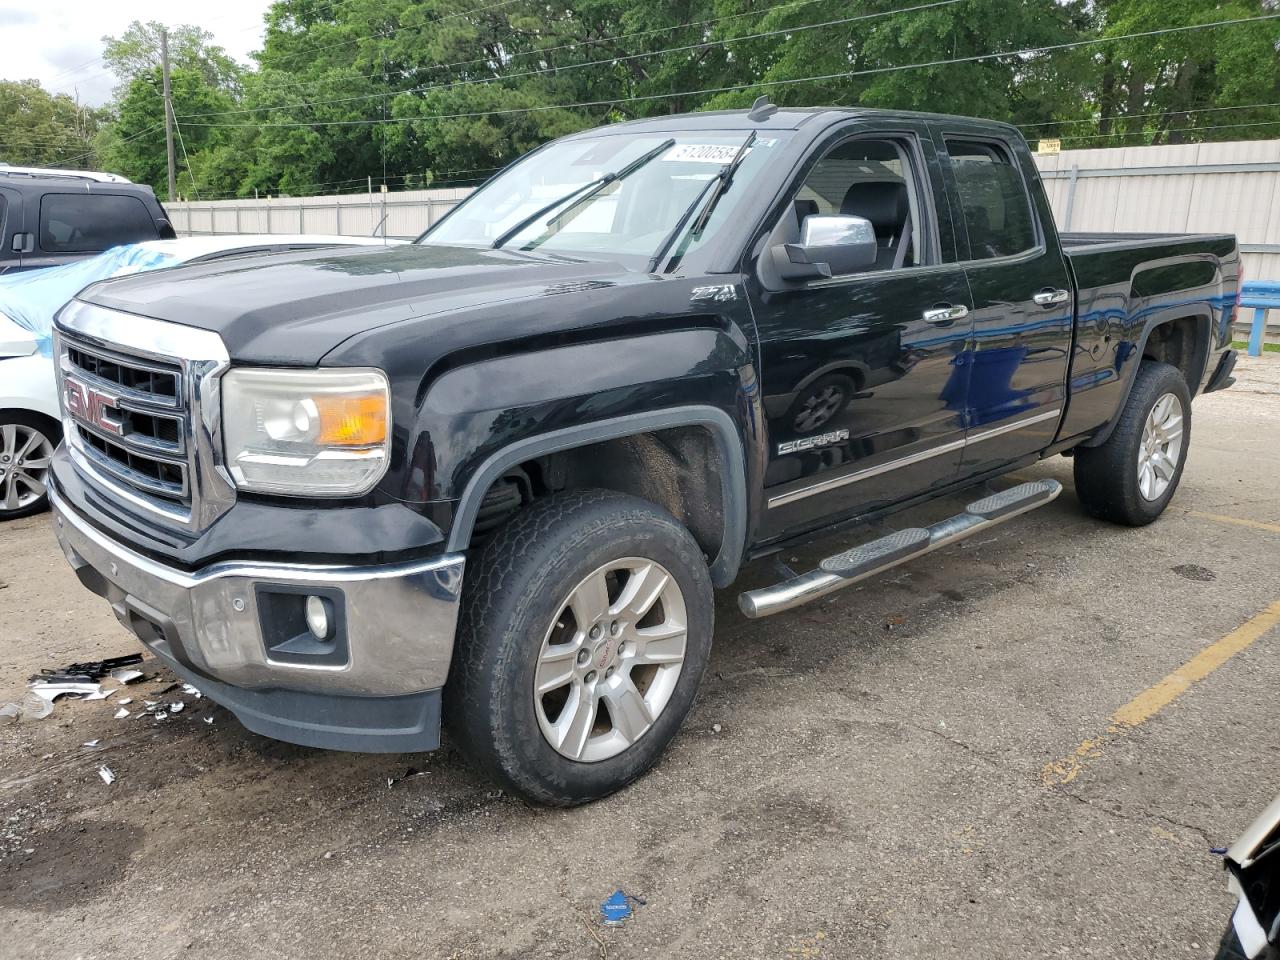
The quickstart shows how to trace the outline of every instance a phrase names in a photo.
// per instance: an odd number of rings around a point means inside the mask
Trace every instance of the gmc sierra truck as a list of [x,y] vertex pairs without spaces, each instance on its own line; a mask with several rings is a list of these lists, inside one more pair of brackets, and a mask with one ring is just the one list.
[[[760,101],[749,111],[691,114],[612,125],[549,142],[495,176],[410,246],[287,254],[109,280],[87,288],[57,316],[57,352],[65,433],[49,477],[57,534],[79,577],[160,660],[264,736],[355,752],[434,750],[443,720],[458,747],[490,776],[536,802],[569,806],[609,794],[644,772],[668,745],[692,704],[713,640],[713,589],[731,587],[744,563],[798,542],[975,485],[1055,454],[1070,455],[1083,508],[1106,521],[1139,526],[1158,518],[1177,489],[1189,443],[1193,396],[1231,384],[1229,333],[1240,272],[1234,236],[1060,236],[1026,142],[1011,125],[954,117],[853,109],[784,109]],[[981,495],[960,514],[929,528],[903,528],[738,599],[749,618],[780,612],[1053,501],[1061,485],[1044,479]]]

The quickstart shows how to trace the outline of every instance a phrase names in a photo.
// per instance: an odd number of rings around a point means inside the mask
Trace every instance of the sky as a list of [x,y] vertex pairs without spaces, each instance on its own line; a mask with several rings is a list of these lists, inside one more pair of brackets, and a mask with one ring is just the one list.
[[46,89],[79,97],[81,102],[96,106],[106,102],[116,81],[101,63],[102,36],[122,34],[132,20],[156,20],[174,26],[187,23],[202,27],[214,34],[214,41],[240,62],[248,62],[248,53],[260,47],[263,30],[263,16],[271,0],[219,0],[215,3],[187,0],[0,0],[0,80],[38,79]]

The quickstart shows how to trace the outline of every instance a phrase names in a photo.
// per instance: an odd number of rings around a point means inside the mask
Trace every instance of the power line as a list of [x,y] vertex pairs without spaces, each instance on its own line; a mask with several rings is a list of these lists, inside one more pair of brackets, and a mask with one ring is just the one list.
[[1021,57],[1115,42],[1209,29],[1224,26],[1280,19],[1280,13],[1169,28],[1034,47],[908,64],[839,72],[808,77],[776,80],[759,80],[730,86],[683,91],[674,93],[638,95],[566,104],[548,104],[540,106],[380,119],[251,123],[189,123],[188,126],[217,127],[294,128],[298,127],[353,126],[411,122],[421,120],[459,119],[481,116],[513,115],[552,110],[571,109],[670,99],[866,76],[965,63],[972,63],[1014,56]]
[[[131,142],[156,131],[162,128],[163,124],[158,124],[145,129],[125,139],[118,141],[121,144]],[[63,158],[51,162],[46,165],[52,167],[82,159],[96,154],[96,150],[91,150],[83,154],[71,157]]]
[[669,54],[716,47],[738,42],[791,34],[952,5],[964,0],[931,0],[933,1],[891,11],[882,11],[722,39],[568,65],[561,67],[550,67],[507,75],[443,82],[366,95],[266,107],[183,115],[182,119],[262,112],[362,101],[476,84],[486,84],[590,67],[615,64]]
[[1212,130],[1231,129],[1246,127],[1271,126],[1280,126],[1280,120],[1274,121],[1262,121],[1215,125],[1170,128],[1164,131],[1135,131],[1123,133],[1093,134],[1085,134],[1054,138],[1062,141],[1075,140],[1087,140],[1142,136],[1150,137],[1160,133],[1181,133]]
[[1141,114],[1117,114],[1106,117],[1048,121],[1019,125],[1022,129],[1067,124],[1099,123],[1103,120],[1118,122],[1132,119],[1181,115],[1197,113],[1280,107],[1280,101],[1276,102],[1229,106],[1207,107],[1193,107],[1180,110],[1167,110]]

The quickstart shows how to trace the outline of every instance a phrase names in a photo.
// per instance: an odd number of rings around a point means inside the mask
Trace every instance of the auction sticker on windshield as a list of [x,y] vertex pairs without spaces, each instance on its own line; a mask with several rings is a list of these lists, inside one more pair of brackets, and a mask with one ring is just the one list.
[[[695,144],[691,143],[675,145],[662,156],[663,161],[703,162],[723,165],[732,161],[738,152],[739,144]],[[767,147],[772,145],[774,140],[757,140],[753,146]]]

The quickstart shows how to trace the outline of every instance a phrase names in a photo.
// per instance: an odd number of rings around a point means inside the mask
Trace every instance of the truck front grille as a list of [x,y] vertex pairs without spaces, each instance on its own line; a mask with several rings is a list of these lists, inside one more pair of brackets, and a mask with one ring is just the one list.
[[191,497],[187,405],[182,385],[182,373],[177,362],[170,364],[85,344],[63,336],[61,372],[64,407],[79,441],[78,449],[93,466],[113,480],[146,497],[160,499],[166,506],[189,510]]

